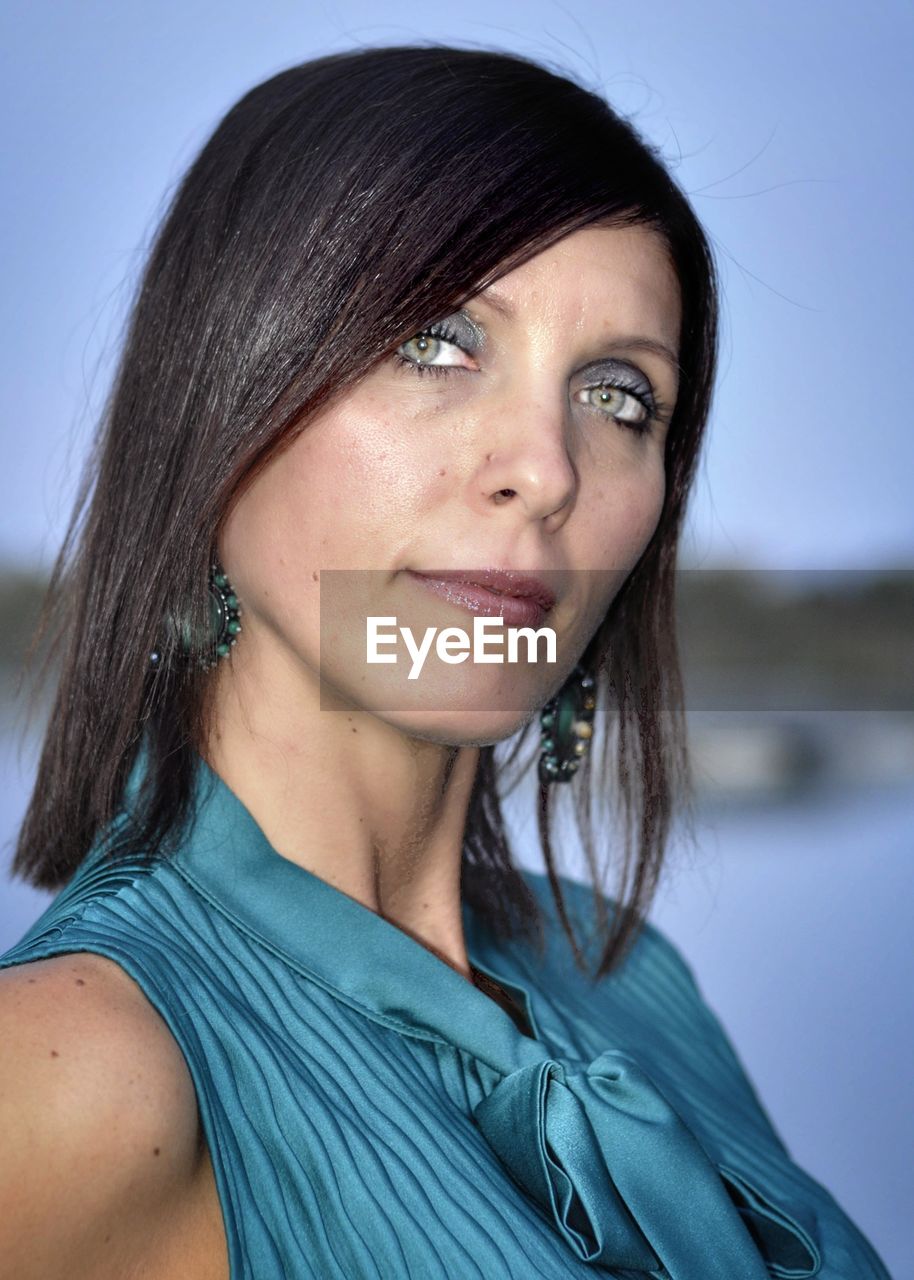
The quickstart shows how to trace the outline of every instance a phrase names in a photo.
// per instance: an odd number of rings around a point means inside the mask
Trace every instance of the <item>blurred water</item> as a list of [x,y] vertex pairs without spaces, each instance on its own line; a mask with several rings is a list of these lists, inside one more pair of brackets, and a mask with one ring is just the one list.
[[[701,812],[698,850],[674,845],[652,918],[683,951],[708,1001],[721,1019],[784,1142],[798,1163],[827,1187],[880,1251],[894,1276],[909,1274],[906,1226],[912,1200],[914,1135],[910,1064],[914,1059],[914,952],[911,942],[914,894],[914,786],[899,784],[825,787],[793,800]],[[16,942],[49,898],[7,878],[11,841],[26,801],[33,765],[29,752],[19,759],[9,734],[0,733],[0,952]],[[534,862],[528,835],[520,859]]]
[[651,918],[675,941],[691,964],[708,1002],[716,1010],[792,1157],[831,1192],[879,1250],[894,1277],[912,1275],[907,1225],[914,1196],[914,1107],[911,1102],[911,1064],[914,1059],[914,786],[905,784],[827,787],[789,803],[704,814],[698,853],[675,851]]

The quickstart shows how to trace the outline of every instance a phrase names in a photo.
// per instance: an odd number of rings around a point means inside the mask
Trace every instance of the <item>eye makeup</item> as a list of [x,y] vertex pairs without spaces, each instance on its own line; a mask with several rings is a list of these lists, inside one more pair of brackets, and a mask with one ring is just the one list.
[[[651,421],[665,421],[666,407],[658,400],[650,380],[638,367],[625,360],[608,357],[588,363],[577,371],[573,377],[575,399],[583,392],[608,388],[625,392],[642,406],[646,416],[642,423],[636,424],[645,430]],[[454,345],[471,357],[478,356],[486,342],[484,330],[466,311],[461,309],[418,331],[411,342],[426,338]],[[398,361],[421,374],[430,373],[447,376],[456,366],[416,360],[398,353]]]
[[459,345],[468,355],[475,355],[483,349],[485,338],[483,330],[466,312],[461,310],[425,328],[422,332]]
[[589,364],[577,372],[574,380],[582,386],[593,386],[605,383],[625,390],[636,396],[654,413],[658,407],[651,383],[641,371],[627,362],[615,359],[606,359]]

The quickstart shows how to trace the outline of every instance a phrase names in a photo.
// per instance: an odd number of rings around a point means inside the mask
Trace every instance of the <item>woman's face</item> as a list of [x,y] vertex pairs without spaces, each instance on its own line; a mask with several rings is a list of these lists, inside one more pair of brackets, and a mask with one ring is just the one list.
[[[664,441],[676,394],[681,294],[662,239],[645,227],[593,227],[574,232],[497,281],[450,317],[429,316],[426,336],[408,335],[398,351],[315,415],[292,445],[277,456],[238,499],[224,524],[219,553],[244,609],[243,632],[231,658],[233,672],[280,712],[297,703],[369,712],[423,739],[476,746],[504,739],[528,720],[566,679],[655,530],[665,494]],[[409,627],[418,646],[429,628],[457,627],[473,639],[474,612],[430,590],[410,573],[491,568],[535,575],[554,591],[555,604],[537,624],[555,630],[557,659],[512,662],[443,661],[432,646],[418,676],[400,627]],[[376,648],[397,662],[369,663],[367,617],[385,618],[376,628],[397,641]],[[487,651],[508,653],[490,638]]]

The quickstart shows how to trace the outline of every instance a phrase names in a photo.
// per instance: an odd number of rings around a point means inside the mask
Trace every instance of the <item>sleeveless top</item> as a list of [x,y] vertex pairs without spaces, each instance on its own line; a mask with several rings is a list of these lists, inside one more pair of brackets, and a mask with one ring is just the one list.
[[[647,923],[622,967],[598,983],[575,966],[545,875],[523,872],[544,914],[547,948],[497,939],[464,903],[464,926],[470,962],[515,997],[534,1035],[524,1035],[509,1013],[428,949],[366,906],[276,852],[239,799],[200,759],[190,833],[175,852],[151,860],[107,857],[101,840],[25,936],[0,958],[2,968],[65,953],[92,952],[110,958],[132,977],[169,1027],[190,1070],[223,1212],[231,1280],[564,1280],[597,1275],[625,1280],[802,1280],[891,1280],[878,1255],[824,1187],[794,1164],[686,963],[658,928]],[[562,878],[578,938],[587,940],[591,889]]]

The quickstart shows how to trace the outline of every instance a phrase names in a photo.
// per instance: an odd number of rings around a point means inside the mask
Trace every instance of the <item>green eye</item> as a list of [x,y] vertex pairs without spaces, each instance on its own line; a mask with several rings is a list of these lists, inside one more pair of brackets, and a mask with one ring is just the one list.
[[604,384],[584,388],[574,396],[578,402],[597,409],[609,417],[635,430],[646,431],[650,425],[652,410],[638,395],[621,387]]
[[400,352],[417,363],[424,364],[431,364],[435,362],[441,351],[443,344],[440,339],[429,333],[424,332],[416,335],[401,345]]
[[401,344],[396,353],[400,362],[418,373],[432,372],[438,374],[445,374],[455,369],[467,369],[466,361],[469,354],[459,336],[442,325],[419,332]]

